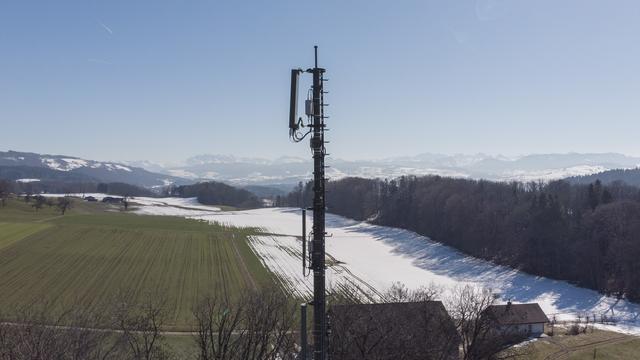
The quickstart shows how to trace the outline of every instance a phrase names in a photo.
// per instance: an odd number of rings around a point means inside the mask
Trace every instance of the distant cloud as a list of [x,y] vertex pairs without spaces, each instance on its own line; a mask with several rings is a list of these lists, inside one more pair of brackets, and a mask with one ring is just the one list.
[[113,35],[113,33],[112,29],[103,23],[101,22],[99,22],[100,26],[111,35]]

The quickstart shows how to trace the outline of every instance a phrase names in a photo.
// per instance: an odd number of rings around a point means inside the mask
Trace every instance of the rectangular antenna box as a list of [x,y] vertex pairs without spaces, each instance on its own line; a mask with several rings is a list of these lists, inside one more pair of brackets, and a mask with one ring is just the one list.
[[305,100],[305,114],[308,116],[313,116],[314,114],[313,104],[313,100]]

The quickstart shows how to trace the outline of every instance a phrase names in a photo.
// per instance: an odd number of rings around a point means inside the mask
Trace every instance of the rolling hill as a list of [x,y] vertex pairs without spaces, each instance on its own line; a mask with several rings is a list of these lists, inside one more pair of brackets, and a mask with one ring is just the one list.
[[11,180],[29,179],[29,181],[87,182],[120,182],[148,188],[174,184],[180,185],[192,183],[192,181],[171,175],[154,173],[138,167],[127,166],[116,162],[103,162],[83,159],[70,156],[11,151],[0,152],[0,178]]
[[610,184],[617,181],[621,181],[629,185],[636,186],[640,186],[640,168],[635,168],[633,169],[618,169],[610,170],[589,175],[571,177],[566,179],[569,183],[582,184],[587,184],[592,183],[598,180],[605,184]]
[[[614,153],[577,153],[555,154],[535,154],[513,157],[497,156],[482,154],[458,154],[452,155],[425,153],[414,156],[396,157],[381,159],[358,160],[328,159],[327,176],[334,180],[346,177],[381,178],[395,178],[404,175],[438,175],[442,176],[503,181],[548,181],[572,176],[587,175],[617,168],[635,168],[640,162],[640,158]],[[274,159],[238,157],[231,155],[199,155],[187,159],[180,164],[165,165],[146,162],[131,162],[150,171],[196,180],[216,180],[239,186],[254,185],[264,185],[275,186],[286,191],[291,190],[291,184],[308,180],[312,177],[311,159],[294,157],[282,157]]]

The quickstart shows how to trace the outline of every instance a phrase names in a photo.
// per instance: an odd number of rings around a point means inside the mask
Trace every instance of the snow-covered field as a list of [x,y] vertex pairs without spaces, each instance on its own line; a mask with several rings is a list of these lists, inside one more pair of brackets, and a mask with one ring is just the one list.
[[[370,292],[382,292],[398,280],[410,288],[435,285],[443,288],[445,293],[458,284],[471,284],[488,288],[500,296],[500,301],[527,302],[538,302],[550,318],[555,315],[557,320],[568,320],[580,315],[613,316],[620,322],[613,330],[640,334],[640,305],[604,296],[592,290],[577,287],[565,282],[534,276],[464,255],[456,250],[409,231],[353,221],[336,215],[328,215],[326,247],[330,266],[327,275],[328,286],[338,287],[348,282]],[[280,278],[283,284],[293,292],[300,294],[310,294],[312,287],[312,278],[302,276],[301,251],[301,216],[299,210],[287,208],[271,208],[242,211],[221,212],[218,208],[198,204],[195,199],[164,198],[160,199],[144,198],[134,198],[133,202],[140,204],[134,211],[141,214],[174,215],[244,227],[258,227],[271,234],[253,237],[251,246],[266,266]],[[310,230],[312,220],[310,215],[306,222]],[[103,195],[90,194],[99,198]]]
[[[142,214],[176,216],[185,216],[193,213],[189,211],[197,211],[196,214],[203,214],[200,212],[215,212],[220,211],[220,208],[212,206],[203,205],[198,202],[196,198],[175,198],[171,197],[161,198],[135,197],[129,197],[130,201],[140,205],[135,212]],[[49,197],[56,197],[69,196],[82,198],[87,197],[93,197],[100,201],[106,197],[113,197],[117,198],[122,196],[113,195],[109,195],[101,193],[74,193],[70,194],[43,194]]]

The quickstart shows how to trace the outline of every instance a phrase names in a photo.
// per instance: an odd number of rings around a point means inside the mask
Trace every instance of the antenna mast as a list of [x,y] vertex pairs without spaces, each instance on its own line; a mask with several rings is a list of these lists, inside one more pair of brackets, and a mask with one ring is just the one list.
[[[327,352],[327,328],[325,278],[325,211],[326,207],[325,196],[325,158],[326,152],[324,136],[326,116],[324,114],[324,93],[323,86],[325,69],[318,67],[318,47],[314,45],[314,68],[305,70],[297,69],[292,69],[290,117],[289,125],[291,138],[296,142],[302,141],[307,135],[311,134],[310,143],[314,161],[313,204],[313,239],[311,245],[311,262],[310,267],[313,272],[314,289],[313,308],[313,360],[325,360]],[[311,98],[305,102],[305,111],[308,118],[308,124],[309,130],[303,133],[299,129],[305,126],[301,118],[296,121],[297,113],[297,86],[299,74],[303,72],[311,73],[313,77],[313,84],[311,88]],[[306,240],[306,234],[303,234],[303,245]],[[303,354],[301,358],[306,360],[307,354]],[[303,252],[303,258],[307,255]]]

